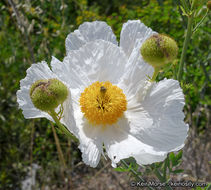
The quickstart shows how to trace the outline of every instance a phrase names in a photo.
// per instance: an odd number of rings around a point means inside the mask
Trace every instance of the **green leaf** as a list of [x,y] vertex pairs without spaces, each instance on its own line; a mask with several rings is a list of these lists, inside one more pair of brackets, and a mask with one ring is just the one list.
[[127,168],[119,167],[113,169],[116,171],[119,172],[127,172],[129,170]]
[[170,173],[176,174],[181,173],[185,170],[181,169],[178,169],[173,171]]
[[179,152],[176,156],[176,159],[177,161],[181,159],[183,154],[183,151],[182,150],[180,151]]
[[190,7],[186,1],[187,0],[181,0],[182,7],[183,7],[186,13],[188,13],[190,11]]
[[160,168],[162,166],[163,162],[157,162],[159,163],[155,163],[155,167],[158,168]]
[[171,170],[170,164],[170,160],[168,156],[167,162],[167,166],[169,169],[171,173],[172,168]]
[[175,167],[179,165],[180,164],[180,160],[179,159],[177,159],[181,156],[181,152],[178,157],[178,158],[177,158],[173,152],[171,153],[170,153],[169,157],[171,161],[173,167]]
[[188,16],[188,15],[185,10],[181,5],[180,8],[181,9],[184,16]]
[[176,160],[175,156],[173,152],[172,151],[169,155],[169,157],[172,162]]

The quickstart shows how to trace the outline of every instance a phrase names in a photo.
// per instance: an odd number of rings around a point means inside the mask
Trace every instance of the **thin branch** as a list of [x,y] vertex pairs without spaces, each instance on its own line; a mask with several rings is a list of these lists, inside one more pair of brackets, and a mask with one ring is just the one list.
[[205,14],[201,20],[195,27],[193,30],[193,33],[195,33],[197,29],[198,29],[205,19],[208,14],[209,11],[208,8]]
[[12,1],[14,0],[8,0],[9,3],[13,10],[13,11],[15,14],[17,21],[18,25],[23,28],[24,31],[22,32],[27,43],[28,49],[30,54],[31,62],[34,63],[35,63],[34,53],[33,48],[31,44],[31,42],[27,32],[27,28],[22,21],[19,13],[17,7],[16,9],[16,4]]
[[33,156],[33,152],[34,138],[35,128],[34,119],[31,124],[31,135],[30,150],[30,162],[31,170],[32,172],[32,168]]
[[66,163],[64,158],[62,150],[60,144],[58,137],[55,130],[54,124],[51,122],[51,125],[55,141],[59,157],[60,162],[61,162],[64,169],[67,169]]
[[187,48],[189,44],[191,38],[192,32],[192,27],[194,18],[194,14],[192,12],[192,14],[188,16],[188,22],[187,31],[185,37],[185,39],[183,45],[182,53],[179,66],[179,70],[177,75],[177,79],[180,81],[181,81],[183,73],[183,69],[185,60],[186,58]]

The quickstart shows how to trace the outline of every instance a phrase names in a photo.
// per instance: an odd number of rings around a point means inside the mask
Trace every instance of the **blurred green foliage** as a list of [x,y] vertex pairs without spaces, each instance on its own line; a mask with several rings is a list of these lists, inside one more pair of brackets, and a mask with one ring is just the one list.
[[[59,176],[58,171],[60,166],[58,162],[58,157],[52,132],[48,121],[44,119],[26,120],[19,109],[16,100],[16,93],[19,88],[19,81],[26,76],[26,70],[34,62],[39,62],[43,60],[50,62],[52,55],[62,60],[65,55],[65,39],[67,35],[85,21],[104,20],[111,26],[118,39],[123,23],[130,19],[139,19],[154,30],[160,33],[164,33],[170,35],[177,41],[180,48],[180,54],[184,38],[184,30],[186,26],[186,20],[180,13],[176,1],[170,0],[136,0],[132,1],[126,0],[68,0],[30,0],[14,0],[15,10],[9,1],[4,0],[0,2],[0,115],[0,189],[20,189],[21,182],[27,173],[31,163],[37,163],[41,168],[37,178],[40,184],[52,184],[59,185]],[[192,37],[191,44],[188,49],[188,54],[182,86],[186,97],[186,108],[185,106],[186,119],[190,126],[196,130],[197,134],[204,133],[208,130],[209,124],[209,109],[211,105],[210,92],[211,85],[210,81],[211,47],[211,15],[209,14],[205,21]],[[60,142],[69,167],[74,169],[74,165],[80,162],[80,153],[74,143],[70,145],[67,139],[61,135],[59,135]],[[166,77],[173,78],[174,73],[173,68],[179,69],[176,63],[166,71],[160,74],[159,79]],[[203,16],[203,8],[202,8],[197,19],[200,20]],[[46,180],[43,176],[48,176],[51,180]]]

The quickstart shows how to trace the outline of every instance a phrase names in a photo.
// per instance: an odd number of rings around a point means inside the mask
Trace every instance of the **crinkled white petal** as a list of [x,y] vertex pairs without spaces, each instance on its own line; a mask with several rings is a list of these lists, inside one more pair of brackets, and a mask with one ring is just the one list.
[[[80,48],[79,50],[71,51],[69,53],[64,59],[63,62],[65,65],[66,71],[62,74],[66,75],[65,81],[68,82],[71,87],[75,89],[79,88],[81,89],[86,87],[94,82],[99,81],[109,81],[114,84],[118,83],[125,72],[125,67],[127,59],[123,51],[117,46],[109,42],[102,40],[93,41],[88,43]],[[52,64],[53,71],[56,73],[60,72],[62,70]]]
[[125,113],[127,118],[130,123],[131,128],[130,133],[145,144],[153,147],[157,151],[167,151],[165,152],[175,151],[180,149],[184,146],[184,142],[187,136],[188,129],[188,125],[184,123],[184,115],[183,111],[184,101],[184,96],[182,90],[179,85],[178,81],[170,79],[168,80],[166,79],[157,83],[153,83],[148,89],[147,93],[141,95],[146,89],[140,92],[141,101],[140,99],[133,105],[129,105],[128,109]]
[[141,56],[139,51],[133,51],[127,63],[126,70],[126,71],[123,76],[122,79],[118,85],[124,92],[127,96],[129,98],[133,98],[139,90],[144,88],[152,76],[154,71],[153,67],[148,64],[144,62]]
[[101,156],[101,154],[103,154],[102,142],[101,135],[102,133],[101,128],[94,126],[90,125],[87,121],[83,116],[83,114],[80,109],[79,105],[75,104],[73,104],[74,106],[74,114],[76,123],[78,130],[78,132],[77,133],[73,132],[80,142],[79,149],[81,150],[82,154],[82,158],[84,162],[92,167],[96,167],[98,164],[100,160]]
[[[64,101],[63,105],[63,109],[64,109],[61,121],[65,126],[71,133],[76,134],[78,134],[78,130],[79,131],[76,125],[76,123],[73,110],[73,106],[72,91],[71,94],[69,92],[68,98]],[[78,135],[74,135],[76,136]]]
[[78,91],[78,93],[82,92],[89,82],[89,80],[86,75],[86,73],[84,73],[77,71],[74,69],[74,65],[71,62],[72,60],[69,56],[65,58],[66,62],[66,65],[65,63],[60,61],[54,57],[52,57],[51,65],[52,69],[52,70],[61,80],[66,82],[67,86],[71,89],[71,94],[72,92],[73,91]]
[[88,42],[100,39],[111,42],[112,43],[118,45],[116,38],[112,31],[111,27],[106,24],[105,22],[101,21],[96,21],[92,22],[85,22],[81,25],[80,25],[78,30],[76,30],[72,33],[69,34],[66,39],[66,50],[67,54],[68,54],[70,50],[77,50],[81,47]]
[[17,101],[19,104],[19,109],[20,107],[23,111],[23,114],[25,118],[34,118],[45,117],[49,119],[51,119],[51,117],[46,113],[41,111],[34,107],[30,97],[30,88],[33,83],[38,80],[43,79],[56,78],[56,75],[51,71],[46,62],[43,61],[43,62],[35,64],[32,64],[30,68],[26,70],[27,74],[26,77],[20,81],[20,90],[17,91]]
[[127,23],[123,24],[123,25],[120,37],[120,47],[122,47],[126,55],[129,57],[134,49],[134,48],[138,48],[138,50],[139,50],[143,42],[152,35],[156,33],[151,30],[151,29],[147,27],[142,23],[141,24],[140,20],[129,20]]
[[112,161],[112,166],[116,167],[116,163],[117,163],[122,159],[133,157],[136,159],[137,163],[142,164],[151,164],[151,163],[160,161],[164,160],[166,156],[166,152],[154,150],[154,147],[146,144],[138,139],[133,135],[130,132],[131,128],[130,126],[130,122],[125,118],[121,118],[118,123],[112,126],[108,126],[104,133],[103,138],[104,143],[107,153],[109,157]]
[[122,81],[118,84],[124,91],[128,98],[132,99],[141,88],[142,90],[152,76],[154,71],[153,67],[144,61],[141,55],[140,50],[142,43],[149,37],[155,33],[151,29],[147,27],[142,23],[138,20],[132,20],[134,21],[129,21],[123,25],[122,32],[121,30],[120,46],[128,57],[128,60],[126,66],[126,71],[123,77],[122,76]]
[[150,153],[146,152],[143,152],[138,155],[135,155],[134,157],[137,163],[137,164],[142,165],[146,165],[151,164],[157,162],[161,162],[165,160],[167,156],[167,153],[155,154]]

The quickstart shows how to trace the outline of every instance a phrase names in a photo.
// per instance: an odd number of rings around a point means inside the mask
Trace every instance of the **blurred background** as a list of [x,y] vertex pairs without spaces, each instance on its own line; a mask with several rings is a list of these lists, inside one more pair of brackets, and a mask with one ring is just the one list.
[[[177,41],[180,48],[178,60],[181,53],[187,21],[178,6],[180,1],[170,0],[89,0],[0,0],[0,7],[0,186],[1,190],[39,189],[43,190],[60,189],[129,189],[130,174],[115,171],[111,168],[109,160],[102,159],[97,169],[90,168],[81,161],[81,154],[76,144],[72,142],[63,135],[58,134],[60,144],[67,167],[62,169],[51,125],[46,119],[36,119],[26,120],[19,109],[16,99],[16,93],[19,88],[19,81],[26,76],[26,70],[32,64],[44,60],[50,62],[51,56],[55,56],[62,61],[65,55],[65,39],[68,34],[76,29],[85,21],[103,20],[110,25],[119,40],[120,32],[123,24],[131,19],[140,19],[143,23],[157,32],[169,35]],[[211,117],[210,113],[211,103],[211,33],[211,14],[209,14],[201,26],[193,35],[189,46],[182,86],[186,100],[184,111],[186,115],[185,121],[190,125],[189,135],[183,153],[183,161],[180,167],[185,170],[183,172],[171,177],[178,180],[185,179],[196,181],[211,181],[211,131]],[[158,80],[165,78],[173,78],[173,68],[179,69],[176,61],[172,66],[159,75]],[[202,6],[195,21],[200,21],[206,11],[206,6]]]

